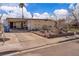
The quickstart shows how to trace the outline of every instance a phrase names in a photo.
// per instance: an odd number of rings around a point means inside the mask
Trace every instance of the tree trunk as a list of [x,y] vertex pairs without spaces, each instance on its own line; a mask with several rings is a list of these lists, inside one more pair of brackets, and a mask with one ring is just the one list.
[[24,17],[23,10],[23,6],[22,9],[22,20]]

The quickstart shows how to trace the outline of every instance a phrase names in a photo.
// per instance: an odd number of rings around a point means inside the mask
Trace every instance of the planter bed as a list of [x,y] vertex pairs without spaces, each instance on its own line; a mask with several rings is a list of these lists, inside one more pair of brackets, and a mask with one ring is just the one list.
[[38,31],[34,31],[33,33],[38,35],[41,36],[45,37],[45,34]]
[[76,33],[79,34],[79,32]]
[[39,31],[34,31],[33,33],[43,37],[49,38],[53,38],[66,36],[71,36],[75,34],[72,32],[60,34],[58,34],[51,32],[53,33],[48,33],[46,36],[46,34]]
[[51,36],[47,38],[50,38],[60,37],[67,36],[71,36],[75,34],[73,33],[64,33],[62,34],[50,35]]

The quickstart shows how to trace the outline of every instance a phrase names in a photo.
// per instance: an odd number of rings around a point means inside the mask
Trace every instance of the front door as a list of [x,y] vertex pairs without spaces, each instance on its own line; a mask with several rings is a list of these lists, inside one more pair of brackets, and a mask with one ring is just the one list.
[[10,22],[10,28],[13,28],[13,22]]

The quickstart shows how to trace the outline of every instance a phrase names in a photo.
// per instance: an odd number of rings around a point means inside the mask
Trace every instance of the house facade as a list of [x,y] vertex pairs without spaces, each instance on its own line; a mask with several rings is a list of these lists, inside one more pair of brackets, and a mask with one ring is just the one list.
[[48,19],[27,19],[15,18],[7,18],[7,19],[10,29],[20,29],[33,30],[40,30],[46,27],[47,28],[54,28],[55,24],[54,20]]

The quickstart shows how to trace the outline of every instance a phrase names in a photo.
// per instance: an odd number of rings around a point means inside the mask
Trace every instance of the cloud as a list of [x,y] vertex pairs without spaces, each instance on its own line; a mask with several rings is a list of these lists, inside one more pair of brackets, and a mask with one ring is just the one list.
[[39,18],[44,19],[49,19],[50,17],[48,13],[46,12],[45,12],[39,16],[41,17]]
[[15,7],[11,6],[1,6],[0,9],[6,11],[8,14],[11,10],[11,12],[16,10],[17,7],[13,6]]
[[58,9],[53,12],[57,15],[62,15],[60,14],[65,15],[69,12],[67,10],[63,9]]
[[33,14],[33,18],[38,19],[36,18],[43,19],[49,19],[50,17],[48,13],[46,12],[45,12],[41,14],[37,13],[35,13]]
[[34,13],[33,16],[34,19],[40,18],[40,14],[38,13]]
[[[2,4],[0,8],[0,10],[6,11],[8,14],[7,13],[8,17],[13,18],[22,18],[22,9],[18,7],[20,6],[17,4]],[[29,13],[25,7],[23,7],[23,10],[24,18],[32,18],[32,16],[30,12]],[[27,5],[27,4],[26,3],[26,5]]]
[[56,20],[56,18],[53,14],[52,16],[51,14],[50,19],[55,20]]
[[73,3],[69,5],[69,9],[73,9],[72,10],[76,7],[75,6],[74,7],[75,3]]
[[65,9],[58,9],[53,12],[57,18],[58,19],[65,19],[68,14],[68,11]]

